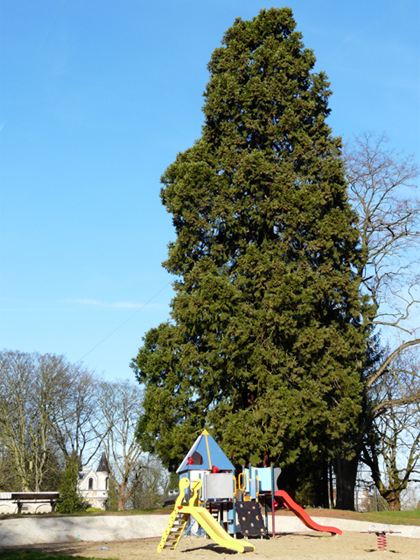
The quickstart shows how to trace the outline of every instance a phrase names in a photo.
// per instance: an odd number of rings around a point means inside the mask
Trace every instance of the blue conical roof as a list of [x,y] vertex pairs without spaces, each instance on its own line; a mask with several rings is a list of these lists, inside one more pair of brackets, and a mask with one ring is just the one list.
[[234,471],[234,467],[210,434],[205,429],[200,436],[196,440],[176,472],[181,473],[193,470],[211,470],[213,466],[217,467],[220,471]]

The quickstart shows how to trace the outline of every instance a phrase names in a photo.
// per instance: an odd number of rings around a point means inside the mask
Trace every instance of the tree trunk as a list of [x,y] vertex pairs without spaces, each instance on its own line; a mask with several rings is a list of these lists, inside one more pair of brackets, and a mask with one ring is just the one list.
[[118,488],[118,496],[117,505],[118,511],[123,511],[125,508],[126,498],[125,494],[126,494],[127,483],[123,482]]
[[389,493],[386,497],[386,499],[392,511],[401,511],[400,492],[401,491],[394,491]]
[[329,508],[329,500],[328,477],[328,463],[325,461],[323,461],[322,466],[321,475],[318,480],[317,489],[317,505],[323,508]]
[[358,463],[358,458],[356,454],[356,457],[350,461],[345,459],[336,459],[334,462],[334,468],[336,476],[336,489],[337,493],[336,504],[336,509],[348,510],[355,511],[354,498],[354,492],[356,480]]

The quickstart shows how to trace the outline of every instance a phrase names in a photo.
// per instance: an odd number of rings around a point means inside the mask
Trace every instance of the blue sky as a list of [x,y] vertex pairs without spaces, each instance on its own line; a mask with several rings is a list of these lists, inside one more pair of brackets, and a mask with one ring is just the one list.
[[[186,149],[201,135],[203,93],[208,77],[206,66],[212,53],[235,18],[252,19],[264,7],[285,5],[254,0],[89,0],[0,0],[0,62],[1,74],[0,115],[0,348],[30,352],[65,354],[72,363],[79,360],[106,379],[133,378],[129,364],[142,343],[144,332],[168,318],[173,279],[160,265],[166,257],[168,241],[175,239],[171,219],[159,201],[160,177],[179,151]],[[317,58],[316,70],[327,72],[333,92],[329,122],[335,135],[348,139],[364,131],[388,132],[391,147],[420,156],[420,3],[416,0],[351,0],[290,0],[287,5],[292,8],[306,47],[313,49]]]

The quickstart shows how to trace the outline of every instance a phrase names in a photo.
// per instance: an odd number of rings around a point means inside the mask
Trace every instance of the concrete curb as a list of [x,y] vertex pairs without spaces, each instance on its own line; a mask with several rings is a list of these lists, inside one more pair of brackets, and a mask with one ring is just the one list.
[[[160,537],[167,525],[169,515],[135,515],[127,516],[82,517],[30,518],[9,519],[0,521],[0,546],[29,545],[33,544],[74,542],[79,540],[92,542],[122,540],[140,538]],[[367,532],[371,527],[372,523],[342,519],[314,517],[315,521],[319,524],[337,527],[344,531]],[[303,533],[314,532],[301,523],[297,517],[281,516],[276,516],[276,534],[287,533]],[[420,527],[412,526],[393,525],[386,527],[396,532],[396,536],[401,537],[420,539]],[[381,524],[376,524],[377,530],[383,530],[385,526]],[[269,518],[269,529],[271,532],[271,518]]]
[[77,517],[64,517],[37,519],[24,518],[5,520],[0,520],[0,546],[27,545],[32,544],[74,542],[79,540],[84,541],[108,541],[161,536],[168,523],[168,515],[135,515],[130,516]]

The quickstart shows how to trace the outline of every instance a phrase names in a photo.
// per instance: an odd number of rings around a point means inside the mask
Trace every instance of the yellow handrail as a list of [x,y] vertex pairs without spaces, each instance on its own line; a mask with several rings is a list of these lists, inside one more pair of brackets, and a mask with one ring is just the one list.
[[190,508],[195,506],[197,501],[198,501],[198,493],[201,488],[202,484],[201,480],[199,479],[198,479],[192,482],[192,494],[190,499],[189,500],[189,504]]

